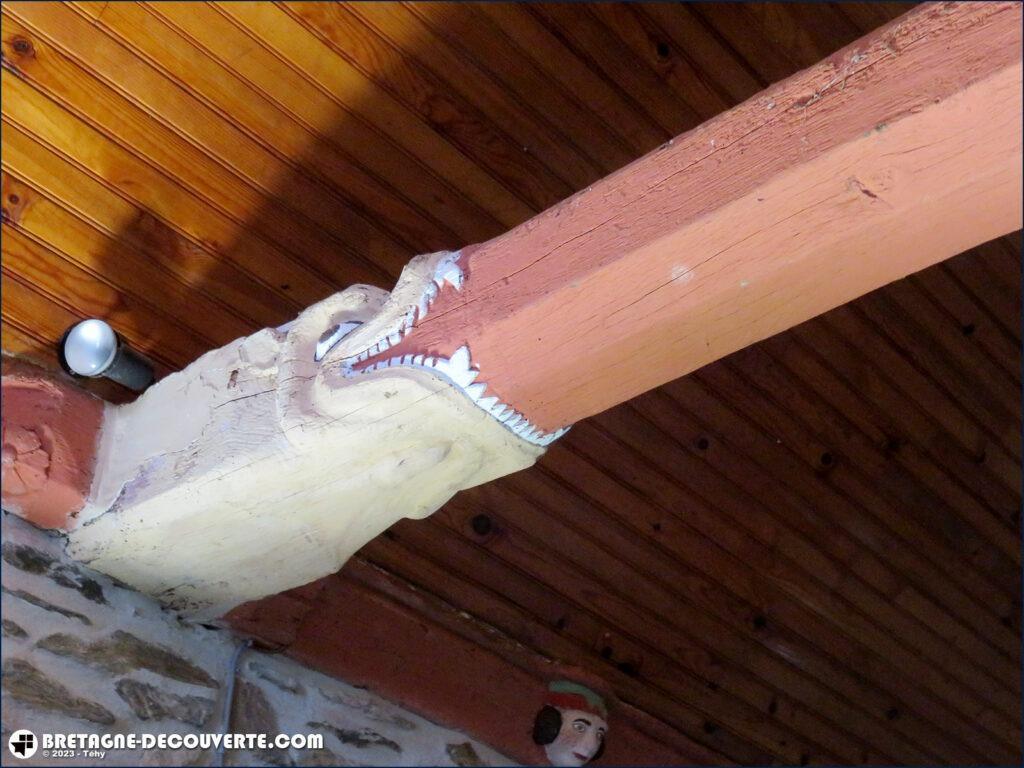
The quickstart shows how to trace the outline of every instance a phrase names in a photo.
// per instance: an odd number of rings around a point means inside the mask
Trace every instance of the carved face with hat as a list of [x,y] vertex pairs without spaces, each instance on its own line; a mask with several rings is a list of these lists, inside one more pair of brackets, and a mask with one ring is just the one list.
[[533,733],[534,742],[542,746],[550,764],[556,766],[581,766],[597,758],[603,753],[605,735],[607,731],[607,708],[602,698],[592,690],[578,683],[560,679],[549,684],[543,707],[536,716]]

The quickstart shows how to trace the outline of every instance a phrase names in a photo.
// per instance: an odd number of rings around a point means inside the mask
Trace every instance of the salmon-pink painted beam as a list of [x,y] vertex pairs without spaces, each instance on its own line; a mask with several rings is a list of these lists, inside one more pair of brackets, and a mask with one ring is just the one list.
[[461,252],[465,282],[461,291],[442,291],[428,314],[387,356],[424,353],[448,358],[465,344],[489,391],[545,432],[582,419],[915,271],[1021,227],[1021,3],[929,3],[682,136],[502,236]]

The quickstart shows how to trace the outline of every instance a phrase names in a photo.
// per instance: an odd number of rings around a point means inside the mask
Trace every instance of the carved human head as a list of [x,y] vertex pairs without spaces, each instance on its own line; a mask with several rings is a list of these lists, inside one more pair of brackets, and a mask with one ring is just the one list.
[[533,736],[535,743],[542,746],[550,764],[556,766],[581,766],[599,757],[604,752],[604,739],[608,729],[606,705],[601,697],[590,689],[578,683],[566,680],[557,680],[549,685],[543,706],[535,718]]

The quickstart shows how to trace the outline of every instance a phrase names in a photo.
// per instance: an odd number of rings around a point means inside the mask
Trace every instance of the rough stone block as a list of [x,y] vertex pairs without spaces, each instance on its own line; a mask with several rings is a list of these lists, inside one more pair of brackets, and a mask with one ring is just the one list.
[[109,710],[94,702],[75,696],[63,685],[45,674],[28,662],[18,659],[8,659],[3,662],[2,689],[10,696],[36,709],[57,713],[103,725],[112,725],[115,721],[115,717]]
[[455,744],[447,744],[446,750],[453,763],[458,766],[485,766],[486,764],[479,756],[471,743],[466,742]]
[[40,550],[27,545],[4,542],[2,546],[2,557],[4,561],[16,568],[29,573],[44,575],[61,586],[77,590],[86,598],[97,603],[105,603],[106,601],[102,588],[97,580],[86,575],[79,566],[71,563],[61,562],[54,557]]
[[176,652],[143,640],[130,633],[118,630],[107,637],[91,643],[87,643],[74,636],[66,634],[50,635],[39,642],[38,647],[57,655],[71,657],[87,665],[99,668],[112,674],[121,674],[139,669],[145,669],[164,677],[210,688],[218,688],[218,683],[209,674]]
[[116,692],[129,706],[140,720],[174,720],[200,727],[205,726],[213,713],[215,703],[212,699],[189,695],[182,696],[164,691],[157,687],[128,678],[121,678],[115,685]]
[[[187,622],[151,599],[67,559],[59,537],[5,513],[2,517],[3,617],[2,743],[11,732],[24,728],[40,733],[96,732],[181,733],[217,732],[222,729],[221,710],[231,661],[239,641],[232,633]],[[508,760],[464,735],[438,726],[365,690],[313,671],[288,658],[249,649],[238,659],[234,701],[229,728],[233,732],[322,734],[324,747],[227,751],[225,764],[245,766],[441,765],[472,764],[474,752],[483,764],[508,764]],[[212,750],[185,749],[177,751],[139,750],[107,753],[103,765],[202,766],[215,764]],[[61,761],[66,766],[95,765],[95,759],[78,758]],[[46,764],[39,754],[26,764]],[[324,723],[326,731],[308,726],[310,722]]]

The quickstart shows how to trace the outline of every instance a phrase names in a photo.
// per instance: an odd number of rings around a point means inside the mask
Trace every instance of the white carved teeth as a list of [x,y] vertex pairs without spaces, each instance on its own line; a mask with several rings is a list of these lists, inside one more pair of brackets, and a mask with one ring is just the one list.
[[[563,427],[545,434],[520,413],[494,396],[483,397],[488,388],[485,382],[475,382],[480,372],[473,368],[468,345],[461,346],[448,358],[409,354],[379,360],[363,369],[355,370],[354,364],[381,354],[398,343],[413,330],[415,324],[426,316],[441,287],[446,283],[461,291],[463,280],[463,273],[456,263],[457,255],[440,262],[435,271],[434,279],[425,288],[418,304],[409,310],[399,328],[356,356],[342,362],[345,377],[401,365],[430,368],[458,385],[472,402],[522,439],[545,448],[566,433],[570,427]],[[339,334],[333,334],[328,344],[337,344]]]
[[468,370],[470,361],[469,349],[467,345],[463,345],[456,350],[452,355],[450,361],[453,367]]
[[471,369],[459,370],[450,365],[447,374],[451,379],[463,389],[467,389],[479,375],[479,372]]
[[430,305],[432,304],[438,293],[438,287],[433,281],[427,285],[422,294],[417,308],[418,312],[418,320],[422,321],[428,314]]
[[478,402],[486,389],[486,384],[482,383],[475,383],[465,388],[466,394],[473,400]]
[[462,281],[462,271],[456,265],[452,265],[441,274],[435,277],[436,284],[440,287],[446,282],[457,289],[461,289]]
[[440,363],[438,368],[442,370],[456,383],[465,390],[477,377],[479,372],[470,368],[470,356],[468,347],[464,344],[454,352],[448,361],[445,369],[441,369]]
[[536,442],[543,446],[547,446],[564,435],[569,431],[570,427],[562,427],[539,438]]
[[[471,360],[468,347],[463,345],[448,359],[409,354],[380,360],[358,373],[366,373],[395,366],[410,365],[431,368],[450,379],[460,387],[469,399],[520,438],[545,448],[566,433],[570,427],[563,427],[546,434],[536,427],[522,414],[498,400],[497,396],[482,397],[488,388],[485,382],[473,383],[479,372],[471,368]],[[360,354],[356,361],[364,360],[371,355],[388,348],[388,340],[382,340],[379,344]],[[357,374],[348,364],[346,376]]]
[[446,282],[451,285],[457,290],[461,290],[463,279],[463,273],[461,268],[456,263],[459,257],[458,252],[440,261],[437,265],[435,269],[434,281],[438,288],[442,287]]

